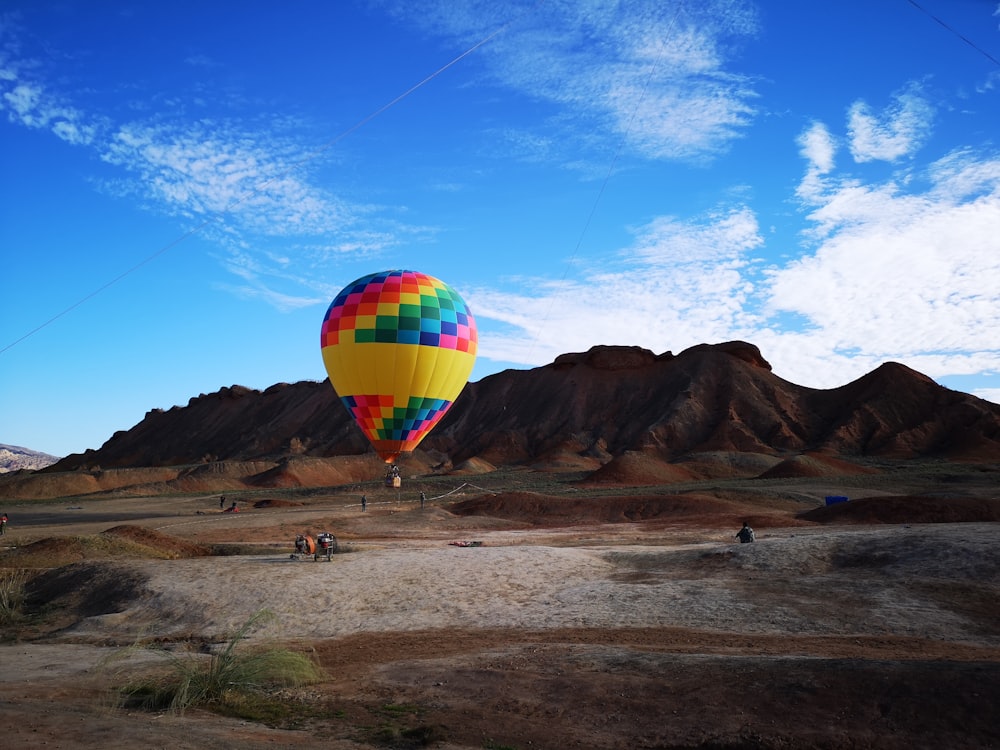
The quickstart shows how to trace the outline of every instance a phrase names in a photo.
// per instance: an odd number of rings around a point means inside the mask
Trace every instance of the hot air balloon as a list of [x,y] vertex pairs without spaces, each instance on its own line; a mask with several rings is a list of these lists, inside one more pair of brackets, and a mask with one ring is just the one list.
[[395,463],[401,453],[412,451],[445,414],[469,379],[476,357],[478,337],[475,320],[461,296],[445,283],[424,273],[404,270],[392,270],[363,276],[345,287],[333,300],[323,320],[320,339],[323,359],[332,387],[381,458],[388,464]]

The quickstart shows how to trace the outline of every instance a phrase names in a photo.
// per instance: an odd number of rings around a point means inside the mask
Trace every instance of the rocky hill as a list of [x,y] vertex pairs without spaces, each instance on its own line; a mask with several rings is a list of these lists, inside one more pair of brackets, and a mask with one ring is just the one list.
[[22,470],[36,470],[53,464],[59,461],[59,457],[17,446],[0,444],[0,473],[11,472]]
[[[508,370],[468,385],[450,412],[421,445],[423,460],[442,469],[467,464],[592,469],[610,474],[636,452],[676,464],[710,453],[737,453],[772,458],[762,470],[809,453],[829,457],[940,458],[988,461],[1000,460],[1000,406],[944,387],[901,364],[888,363],[853,382],[828,391],[803,387],[777,377],[756,347],[745,342],[730,342],[657,355],[642,348],[597,346],[585,353],[562,355],[549,365],[529,370]],[[114,434],[99,450],[68,456],[46,471],[69,471],[92,468],[157,467],[239,461],[278,460],[293,456],[324,457],[363,454],[370,449],[326,381],[275,385],[261,392],[237,386],[191,399],[187,406],[152,411],[132,429]]]

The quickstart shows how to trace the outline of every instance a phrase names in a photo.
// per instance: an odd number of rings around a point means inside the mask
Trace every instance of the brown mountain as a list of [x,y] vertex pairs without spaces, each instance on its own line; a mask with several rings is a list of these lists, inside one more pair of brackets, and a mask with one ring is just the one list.
[[[508,370],[468,385],[446,417],[423,443],[418,458],[439,468],[523,465],[551,469],[593,469],[595,481],[611,481],[638,454],[659,459],[656,481],[706,473],[705,458],[712,455],[717,475],[721,455],[741,473],[804,473],[842,470],[855,457],[911,458],[924,457],[987,461],[1000,460],[1000,406],[938,385],[928,377],[893,362],[841,387],[827,390],[804,388],[775,376],[755,345],[731,342],[657,355],[642,348],[598,346],[585,353],[562,355],[549,365],[529,370]],[[100,449],[70,456],[42,471],[59,472],[93,468],[157,467],[224,462],[276,462],[295,456],[327,457],[366,453],[369,447],[326,381],[274,385],[263,392],[236,386],[191,399],[187,406],[152,411],[132,429],[114,434]]]

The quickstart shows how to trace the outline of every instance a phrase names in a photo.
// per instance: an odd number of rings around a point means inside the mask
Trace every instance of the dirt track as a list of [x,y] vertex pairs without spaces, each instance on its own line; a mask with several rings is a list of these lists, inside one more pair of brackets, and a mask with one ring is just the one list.
[[[367,517],[347,509],[295,509],[231,517],[186,515],[146,523],[196,541],[221,538],[282,539],[305,522],[349,529],[352,552],[325,562],[292,562],[285,553],[268,556],[90,562],[60,573],[71,595],[51,599],[75,625],[40,642],[0,646],[0,692],[10,740],[18,747],[90,748],[134,743],[171,748],[237,747],[648,748],[882,748],[999,747],[994,708],[1000,704],[1000,552],[995,545],[996,523],[839,527],[835,532],[810,526],[760,527],[756,545],[735,545],[726,526],[655,523],[585,524],[531,529],[507,520],[455,517],[438,508],[375,508]],[[139,634],[177,641],[218,641],[263,606],[278,616],[254,638],[286,640],[314,650],[331,679],[288,695],[314,708],[314,716],[301,729],[274,729],[191,711],[183,717],[109,712],[94,698],[114,674],[96,665],[111,643],[128,643]],[[483,548],[456,548],[447,542],[459,538],[483,540]]]

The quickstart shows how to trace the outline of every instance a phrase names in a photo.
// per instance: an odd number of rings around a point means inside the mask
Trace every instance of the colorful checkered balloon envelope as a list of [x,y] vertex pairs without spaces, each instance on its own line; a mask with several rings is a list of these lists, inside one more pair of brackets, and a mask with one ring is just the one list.
[[470,376],[476,356],[478,337],[474,318],[460,295],[444,282],[420,272],[393,270],[363,276],[345,287],[332,302],[324,318],[321,333],[322,356],[333,388],[381,457],[388,463],[395,462],[401,453],[413,450],[449,409]]

